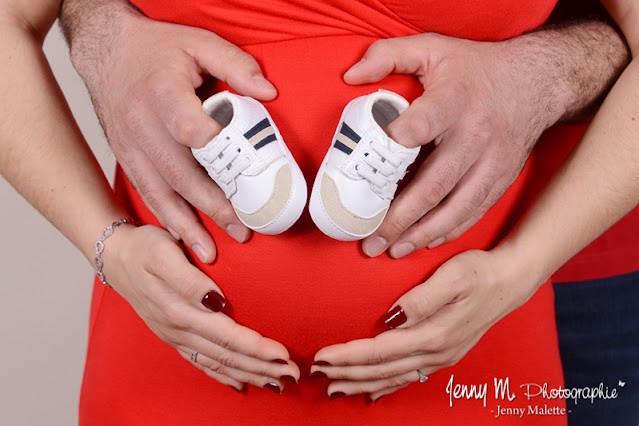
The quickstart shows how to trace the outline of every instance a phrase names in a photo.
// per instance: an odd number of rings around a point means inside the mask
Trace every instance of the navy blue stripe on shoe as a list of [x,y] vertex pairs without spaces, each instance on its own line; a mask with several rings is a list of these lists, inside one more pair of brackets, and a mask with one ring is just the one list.
[[277,137],[275,134],[271,134],[253,146],[257,150],[263,147],[269,143],[274,141],[278,138]]
[[349,155],[353,150],[341,142],[339,141],[335,141],[334,148],[335,148]]
[[250,138],[271,125],[268,119],[269,118],[265,118],[244,134],[245,139],[250,139]]
[[342,134],[350,139],[354,142],[357,143],[360,141],[361,137],[351,128],[344,122],[341,127],[340,132]]

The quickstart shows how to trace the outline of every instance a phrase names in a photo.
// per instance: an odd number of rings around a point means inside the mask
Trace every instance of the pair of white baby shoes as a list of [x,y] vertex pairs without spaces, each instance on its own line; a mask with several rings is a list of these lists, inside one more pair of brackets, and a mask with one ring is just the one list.
[[[403,97],[392,92],[380,90],[372,94],[354,99],[344,109],[330,148],[317,174],[310,198],[309,209],[313,220],[322,232],[335,239],[349,241],[361,239],[373,233],[384,219],[399,183],[419,152],[419,147],[409,149],[393,141],[382,129],[398,117],[409,105]],[[212,96],[203,103],[203,110],[225,128],[203,148],[191,150],[195,157],[230,200],[239,218],[247,227],[264,234],[278,234],[292,226],[301,215],[307,200],[307,186],[303,175],[267,111],[262,104],[252,98],[235,95],[225,91]]]

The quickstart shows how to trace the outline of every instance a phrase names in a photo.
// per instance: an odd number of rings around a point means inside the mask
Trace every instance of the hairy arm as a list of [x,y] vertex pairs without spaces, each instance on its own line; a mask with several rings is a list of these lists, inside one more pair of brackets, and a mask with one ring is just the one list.
[[193,211],[193,206],[210,217],[233,238],[241,242],[247,241],[251,233],[238,218],[224,194],[194,159],[189,147],[202,147],[221,131],[221,126],[202,111],[201,102],[194,92],[211,76],[225,81],[240,94],[263,100],[275,98],[276,90],[263,76],[258,64],[250,55],[213,33],[202,29],[154,21],[144,16],[126,0],[65,0],[60,18],[70,45],[73,63],[86,84],[112,149],[121,167],[148,207],[173,236],[184,241],[203,262],[212,262],[217,254],[214,241]]
[[633,55],[633,59],[616,82],[595,117],[586,133],[519,226],[497,251],[510,251],[518,255],[518,264],[527,266],[524,270],[536,277],[542,282],[571,257],[620,219],[639,203],[639,30],[639,4],[630,0],[608,0],[603,2],[626,36]]
[[[59,1],[1,0],[0,7],[0,90],[0,173],[91,261],[95,253],[95,243],[104,227],[128,215],[118,204],[108,183],[78,128],[42,51],[42,42],[58,11]],[[299,371],[284,346],[236,323],[222,312],[226,302],[219,287],[209,278],[189,262],[178,243],[165,231],[151,225],[138,227],[126,224],[120,227],[106,243],[103,256],[106,279],[120,295],[126,299],[156,335],[175,348],[188,361],[191,353],[198,352],[196,366],[212,378],[239,390],[247,383],[280,391],[283,387],[282,377],[299,378]],[[286,365],[276,363],[273,359],[289,361]]]
[[430,34],[384,40],[372,44],[361,62],[352,67],[344,77],[349,85],[377,82],[392,72],[416,75],[424,87],[424,93],[386,129],[395,140],[407,146],[425,145],[435,140],[436,147],[419,169],[414,178],[393,202],[386,218],[378,230],[364,241],[364,251],[373,257],[388,249],[392,257],[401,257],[424,247],[434,248],[458,237],[478,221],[496,202],[519,174],[537,140],[546,129],[560,122],[573,121],[590,116],[628,61],[627,46],[613,24],[599,19],[590,19],[561,24],[552,24],[539,30],[501,42],[477,42]]

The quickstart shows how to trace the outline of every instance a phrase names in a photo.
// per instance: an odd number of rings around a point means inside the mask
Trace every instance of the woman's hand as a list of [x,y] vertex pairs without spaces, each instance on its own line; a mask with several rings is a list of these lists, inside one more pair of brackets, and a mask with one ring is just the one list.
[[455,364],[464,357],[490,327],[530,298],[539,285],[534,279],[526,280],[516,279],[504,255],[494,252],[468,251],[454,257],[444,264],[426,281],[399,298],[387,314],[386,322],[392,329],[373,338],[352,341],[323,348],[316,354],[311,373],[321,371],[333,380],[327,389],[331,397],[364,393],[369,394],[373,401],[419,380],[418,369],[426,375]]
[[103,255],[105,276],[114,289],[127,300],[154,333],[165,342],[176,348],[187,361],[191,362],[191,354],[198,352],[195,366],[217,381],[240,390],[247,383],[281,393],[284,386],[283,380],[298,381],[300,373],[298,366],[290,359],[287,349],[281,344],[237,323],[223,313],[226,301],[219,287],[209,278],[187,260],[180,245],[165,230],[149,225],[137,228],[130,225],[121,225],[109,240]]

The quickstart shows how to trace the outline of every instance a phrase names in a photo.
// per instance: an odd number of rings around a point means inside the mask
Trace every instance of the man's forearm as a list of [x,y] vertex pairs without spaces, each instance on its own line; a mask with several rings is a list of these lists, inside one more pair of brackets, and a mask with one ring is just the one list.
[[[522,65],[519,69],[523,73],[529,73],[522,78],[531,79],[531,83],[543,89],[538,91],[540,99],[531,99],[531,102],[539,102],[552,117],[555,122],[577,122],[591,119],[612,86],[630,60],[629,51],[624,39],[612,22],[594,17],[562,24],[550,24],[530,33],[508,40],[507,44],[517,51]],[[512,75],[513,80],[523,77]],[[542,73],[534,72],[541,69],[546,70]]]

